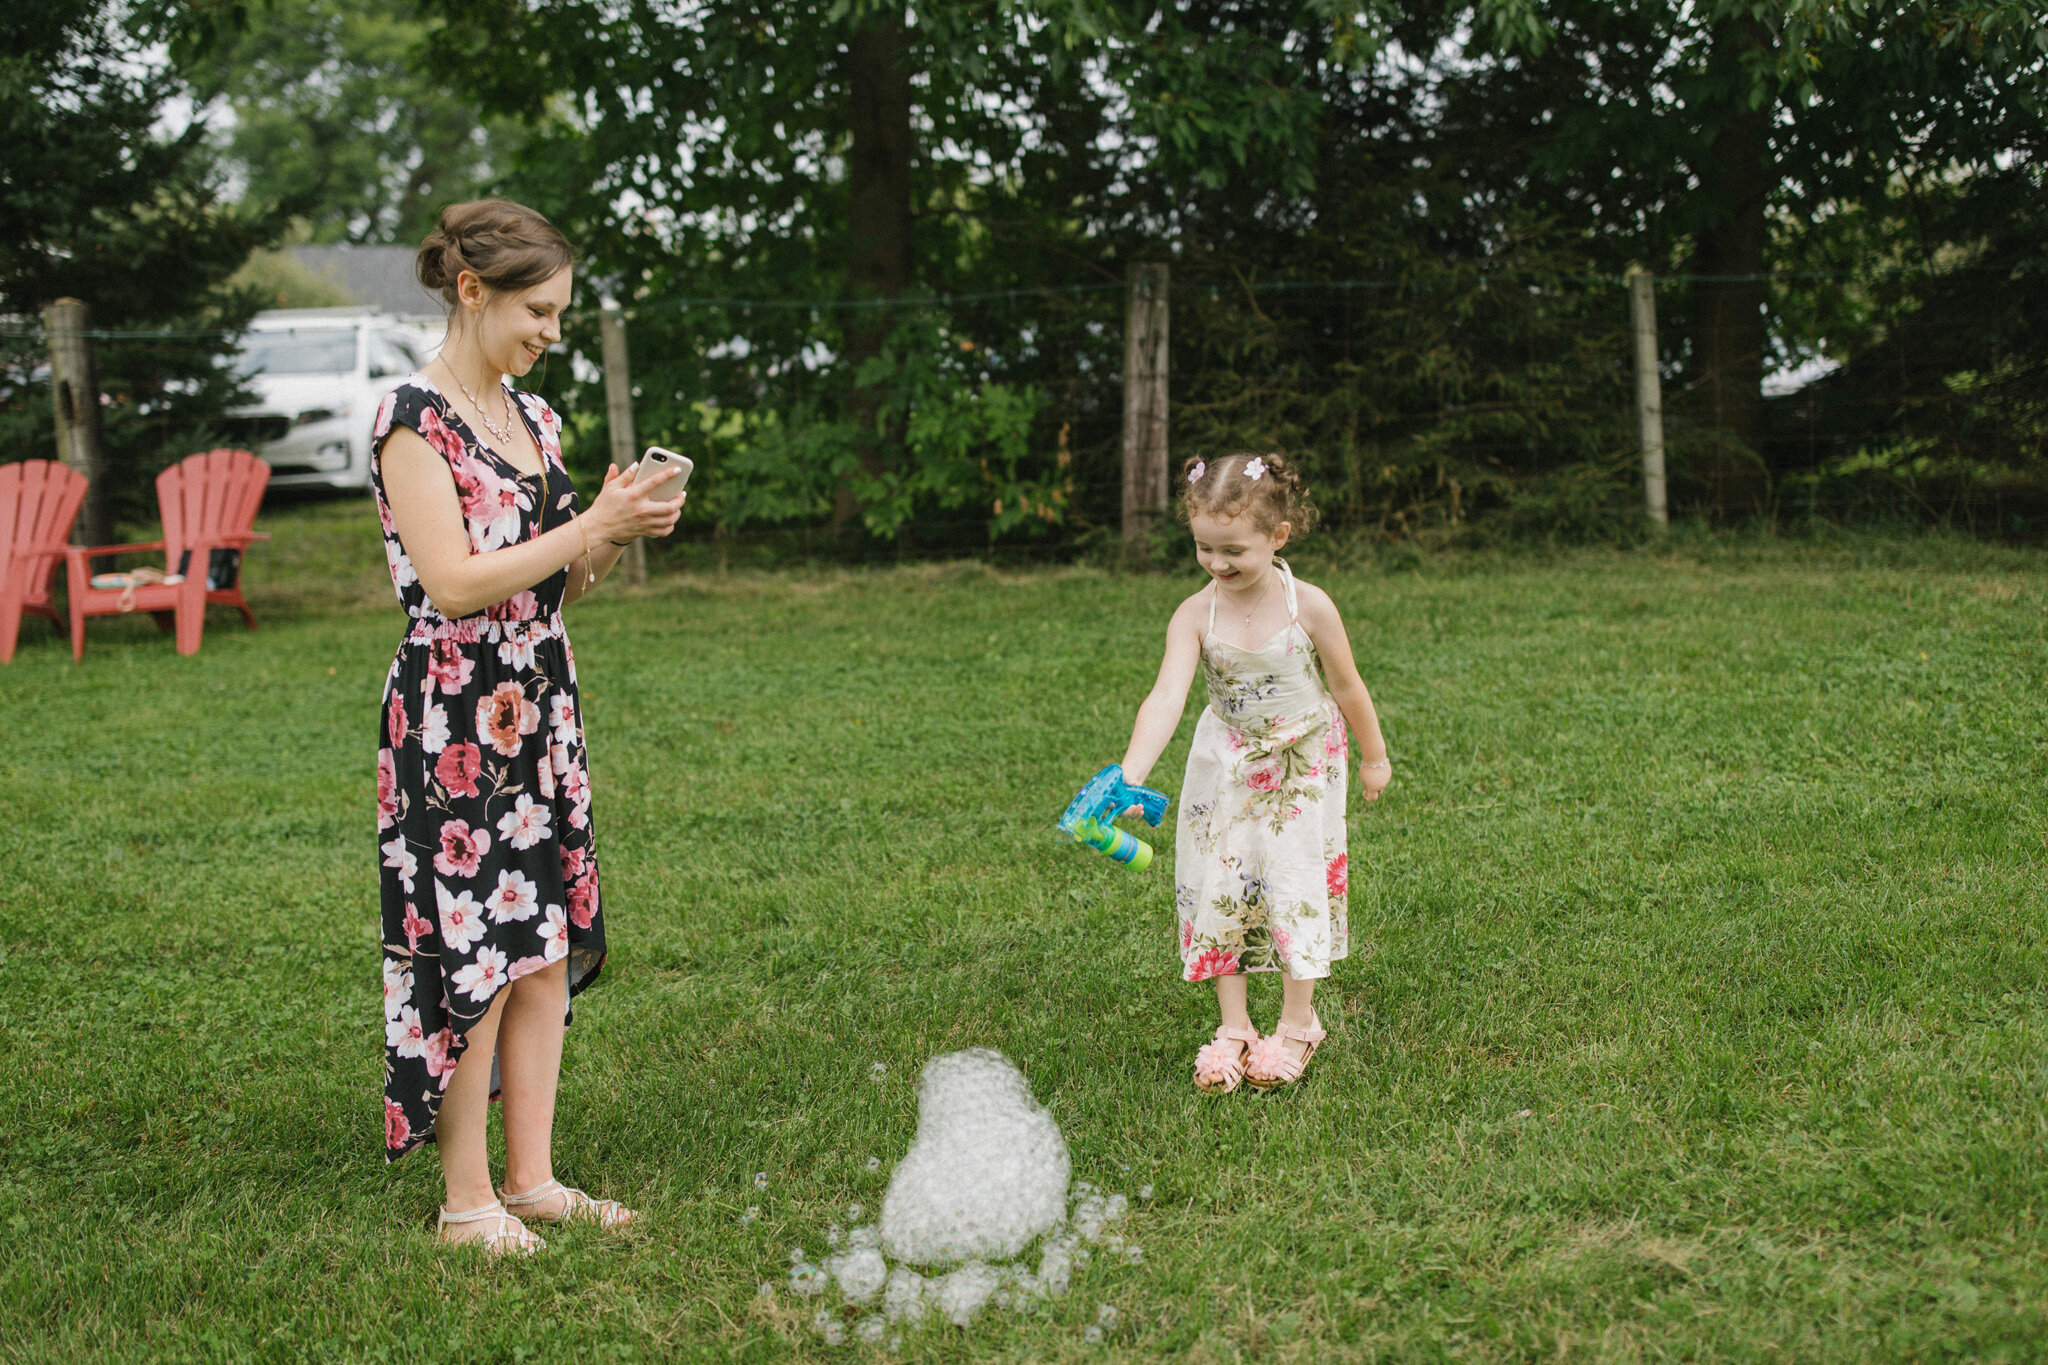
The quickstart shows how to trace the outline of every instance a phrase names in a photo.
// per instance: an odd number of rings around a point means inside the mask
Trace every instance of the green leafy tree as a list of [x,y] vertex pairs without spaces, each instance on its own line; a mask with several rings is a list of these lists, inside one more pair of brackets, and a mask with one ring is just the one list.
[[265,0],[215,15],[213,27],[195,34],[184,66],[205,95],[222,100],[232,115],[222,139],[227,160],[239,173],[252,200],[296,205],[312,241],[414,242],[430,230],[441,205],[476,196],[503,166],[517,141],[517,125],[509,119],[479,118],[474,102],[456,93],[456,83],[426,57],[435,22],[421,16],[419,6],[392,0]]
[[208,437],[241,392],[223,361],[252,302],[225,294],[218,287],[279,225],[274,215],[225,203],[203,125],[166,135],[159,130],[168,112],[190,89],[155,55],[149,14],[105,0],[54,0],[0,10],[0,114],[7,150],[0,158],[0,308],[14,324],[0,377],[0,446],[6,458],[55,457],[50,399],[35,375],[41,356],[36,314],[59,297],[79,297],[91,306],[95,325],[115,332],[99,343],[106,454],[116,513],[149,515],[148,476]]
[[1593,243],[1610,269],[1634,255],[1697,281],[1676,317],[1690,335],[1680,359],[1692,411],[1717,442],[1701,452],[1701,495],[1711,506],[1752,507],[1761,496],[1762,376],[1797,329],[1774,324],[1768,271],[1871,243],[1841,236],[1845,212],[1881,222],[1879,252],[1834,263],[1863,275],[1898,261],[1888,243],[1917,236],[1968,241],[1972,214],[1910,223],[1911,206],[1962,197],[1986,206],[2037,193],[2043,95],[2048,92],[2048,29],[2038,2],[1917,0],[1674,3],[1670,0],[1491,0],[1465,8],[1469,63],[1445,83],[1445,127],[1472,179],[1497,195],[1540,194]]

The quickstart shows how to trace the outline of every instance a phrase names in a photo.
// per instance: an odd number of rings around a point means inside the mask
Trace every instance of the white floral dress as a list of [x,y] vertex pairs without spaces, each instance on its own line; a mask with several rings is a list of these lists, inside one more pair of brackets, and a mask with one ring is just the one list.
[[1183,975],[1190,983],[1238,972],[1286,970],[1294,979],[1322,978],[1348,953],[1346,803],[1348,737],[1342,715],[1325,685],[1313,643],[1300,623],[1295,582],[1285,562],[1276,561],[1285,592],[1289,623],[1256,650],[1234,646],[1215,637],[1215,587],[1201,655],[1209,702],[1197,723],[1180,795],[1176,850],[1176,894]]

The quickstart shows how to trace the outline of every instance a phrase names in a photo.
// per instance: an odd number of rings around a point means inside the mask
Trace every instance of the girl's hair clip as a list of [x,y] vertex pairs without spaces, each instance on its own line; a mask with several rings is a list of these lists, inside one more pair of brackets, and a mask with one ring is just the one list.
[[1262,458],[1254,457],[1243,468],[1244,477],[1251,482],[1258,482],[1267,471],[1268,467]]
[[1187,471],[1187,483],[1192,484],[1199,482],[1204,476],[1206,472],[1206,462],[1198,461]]

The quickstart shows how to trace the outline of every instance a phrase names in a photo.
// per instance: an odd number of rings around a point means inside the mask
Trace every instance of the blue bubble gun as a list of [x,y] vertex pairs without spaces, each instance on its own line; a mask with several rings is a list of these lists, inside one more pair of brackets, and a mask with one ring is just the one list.
[[1061,833],[1139,872],[1148,868],[1154,854],[1151,846],[1113,825],[1114,820],[1126,807],[1137,804],[1149,825],[1158,826],[1170,799],[1159,791],[1126,782],[1120,765],[1112,764],[1099,771],[1081,789],[1057,824]]

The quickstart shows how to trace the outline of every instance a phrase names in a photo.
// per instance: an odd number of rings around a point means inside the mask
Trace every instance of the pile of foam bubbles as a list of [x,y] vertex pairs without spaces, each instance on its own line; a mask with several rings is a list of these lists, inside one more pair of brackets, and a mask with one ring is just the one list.
[[[1142,1249],[1113,1230],[1129,1211],[1127,1198],[1071,1180],[1067,1147],[1052,1116],[1032,1097],[1021,1073],[1001,1053],[977,1048],[934,1058],[921,1077],[919,1122],[913,1146],[894,1170],[877,1223],[861,1225],[862,1205],[846,1211],[854,1227],[826,1229],[827,1252],[815,1262],[802,1247],[792,1248],[787,1287],[798,1296],[841,1300],[842,1308],[819,1307],[812,1324],[829,1345],[843,1342],[849,1323],[857,1339],[900,1347],[900,1329],[942,1319],[966,1327],[987,1307],[1028,1312],[1040,1302],[1066,1294],[1076,1269],[1089,1263],[1095,1247],[1135,1265],[1143,1260]],[[1095,1342],[1116,1325],[1116,1309],[1103,1304],[1085,1336]],[[1037,1242],[1036,1260],[1025,1254]]]

